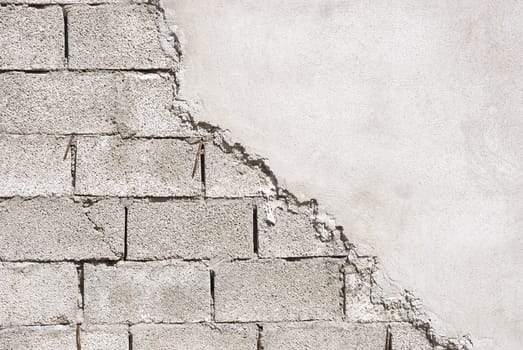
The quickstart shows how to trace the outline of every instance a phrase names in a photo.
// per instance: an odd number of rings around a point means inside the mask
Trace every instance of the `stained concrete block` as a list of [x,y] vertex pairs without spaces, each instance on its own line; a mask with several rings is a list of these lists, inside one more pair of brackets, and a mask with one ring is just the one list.
[[143,201],[135,203],[128,210],[128,258],[132,260],[144,260],[178,258],[193,259],[228,258],[248,258],[253,256],[253,216],[252,205],[251,201],[237,200],[180,201],[154,202]]
[[36,135],[21,136],[15,135],[0,135],[0,181],[0,197],[18,196],[63,195],[72,193],[71,163],[69,159],[63,160],[64,153],[68,143],[68,138]]
[[340,238],[339,233],[335,232],[326,240],[322,240],[319,234],[314,227],[312,209],[304,207],[289,208],[285,205],[273,207],[271,203],[259,201],[257,206],[258,222],[258,229],[259,253],[261,257],[303,257],[326,256],[342,256],[347,254],[344,244]]
[[48,69],[57,69],[64,66],[64,31],[63,14],[61,8],[57,6],[51,6],[43,8],[13,6],[0,7],[0,70],[14,69],[21,70]]
[[74,322],[78,308],[78,299],[79,295],[78,284],[78,276],[74,264],[66,263],[51,263],[47,264],[29,263],[0,263],[0,327],[23,325],[60,324]]
[[68,326],[62,326],[31,327],[27,327],[0,329],[0,349],[5,350],[27,350],[31,349],[46,350],[67,350],[76,349],[76,339],[74,327]]
[[334,260],[320,259],[295,261],[272,260],[258,261],[239,261],[220,264],[214,268],[215,274],[215,316],[217,321],[231,322],[238,321],[271,321],[332,320],[340,318],[342,314],[341,282],[339,269],[340,265]]
[[4,98],[0,99],[0,132],[5,133],[95,134],[121,133],[125,135],[150,136],[184,136],[190,133],[182,127],[180,119],[172,115],[171,110],[174,91],[172,76],[165,74],[147,74],[126,72],[106,73],[102,72],[90,73],[53,72],[45,74],[15,73],[0,74],[0,95]]
[[249,166],[242,161],[237,153],[226,153],[217,146],[211,143],[205,145],[206,185],[206,195],[210,197],[232,197],[255,196],[260,196],[262,190],[268,187],[268,180],[261,170]]
[[209,271],[202,263],[194,262],[121,262],[113,266],[101,264],[86,264],[84,268],[85,312],[85,318],[88,323],[117,323],[162,322],[168,323],[208,321],[210,316],[210,283]]
[[174,50],[172,42],[168,41],[167,35],[160,33],[160,20],[158,10],[152,5],[101,5],[96,7],[88,6],[76,6],[66,9],[67,13],[69,48],[69,67],[76,69],[152,69],[171,68],[174,62],[172,54]]
[[157,139],[123,140],[119,137],[79,137],[77,143],[76,193],[86,195],[131,196],[192,196],[201,194],[201,184],[199,172],[192,176],[197,147],[182,140],[168,139]]
[[123,255],[124,245],[124,209],[117,200],[103,200],[88,206],[80,201],[73,201],[72,199],[52,197],[48,198],[39,197],[29,200],[24,200],[17,198],[0,202],[0,241],[3,242],[0,252],[0,260],[9,261],[36,260],[49,261],[58,260],[117,259]]
[[128,326],[124,325],[83,325],[80,334],[81,350],[129,350],[129,343]]
[[138,350],[147,350],[151,349],[160,350],[237,350],[256,349],[257,337],[256,327],[252,324],[248,325],[206,324],[185,324],[183,325],[141,325],[133,326],[131,330],[133,337],[133,349]]
[[379,322],[404,321],[408,320],[408,310],[403,307],[390,307],[386,308],[383,304],[371,302],[371,288],[372,284],[370,275],[355,273],[345,273],[345,312],[347,320],[354,322]]
[[318,349],[341,350],[373,350],[385,348],[385,325],[365,325],[336,322],[304,322],[302,323],[289,323],[265,324],[263,330],[264,350],[314,350]]

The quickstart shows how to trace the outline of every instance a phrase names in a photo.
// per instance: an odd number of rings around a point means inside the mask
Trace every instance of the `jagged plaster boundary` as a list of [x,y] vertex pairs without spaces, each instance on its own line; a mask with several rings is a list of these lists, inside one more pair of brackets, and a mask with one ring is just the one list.
[[269,166],[265,158],[249,152],[245,146],[232,140],[228,131],[206,122],[196,120],[195,116],[199,115],[199,108],[195,102],[186,100],[179,96],[180,88],[183,81],[179,78],[183,71],[183,47],[175,32],[168,25],[164,8],[160,0],[151,0],[151,4],[155,6],[158,12],[158,28],[163,49],[165,53],[173,58],[174,63],[172,72],[174,88],[173,115],[181,119],[183,126],[195,132],[194,138],[213,142],[217,146],[224,152],[233,155],[250,168],[262,172],[267,180],[267,186],[259,190],[267,201],[265,209],[266,219],[269,223],[274,219],[271,215],[272,210],[277,207],[293,212],[292,207],[308,207],[312,209],[311,221],[317,233],[317,238],[323,241],[328,241],[338,236],[345,244],[348,266],[363,277],[368,277],[370,281],[370,298],[373,305],[384,309],[406,315],[406,321],[412,324],[415,328],[424,331],[430,343],[438,350],[472,350],[473,343],[470,335],[464,335],[460,337],[449,337],[439,334],[432,324],[431,318],[423,308],[421,300],[407,289],[399,290],[392,296],[386,294],[384,284],[393,284],[390,279],[385,273],[377,256],[359,254],[357,245],[349,240],[342,226],[336,224],[336,220],[332,215],[320,210],[317,201],[313,199],[301,201],[291,192],[278,183],[278,179]]

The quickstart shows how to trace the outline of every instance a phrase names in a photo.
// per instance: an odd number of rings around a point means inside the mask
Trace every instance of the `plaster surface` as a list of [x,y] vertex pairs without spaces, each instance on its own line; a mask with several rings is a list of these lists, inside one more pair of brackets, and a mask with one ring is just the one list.
[[230,130],[235,139],[266,158],[282,184],[295,193],[316,198],[334,216],[362,251],[378,255],[393,282],[414,292],[432,313],[438,328],[447,335],[471,333],[476,349],[521,349],[523,345],[523,233],[523,31],[523,2],[474,0],[455,1],[267,0],[164,0],[168,18],[183,47],[182,97],[192,102],[197,120],[208,121]]

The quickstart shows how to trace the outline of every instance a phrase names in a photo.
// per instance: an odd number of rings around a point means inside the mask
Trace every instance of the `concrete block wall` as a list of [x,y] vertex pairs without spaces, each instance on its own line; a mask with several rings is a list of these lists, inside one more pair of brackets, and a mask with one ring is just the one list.
[[179,51],[174,33],[166,32],[162,9],[157,3],[88,0],[0,0],[0,350],[9,349],[201,349],[289,350],[296,349],[382,349],[391,334],[394,349],[432,349],[443,340],[432,336],[426,323],[420,323],[415,306],[407,300],[401,305],[372,298],[374,266],[367,257],[356,256],[341,227],[333,225],[333,219],[319,213],[315,202],[299,203],[292,195],[279,188],[273,174],[262,161],[250,158],[240,146],[226,143],[220,130],[192,121],[177,100]]

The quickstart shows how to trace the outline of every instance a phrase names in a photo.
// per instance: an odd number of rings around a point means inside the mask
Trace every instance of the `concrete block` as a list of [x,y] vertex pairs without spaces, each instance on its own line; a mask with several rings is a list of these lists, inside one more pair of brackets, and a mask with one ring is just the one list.
[[[372,350],[385,348],[387,323],[362,324],[356,323],[326,322],[305,322],[303,323],[287,323],[265,324],[263,328],[263,336],[264,350],[302,350],[307,349],[314,350],[318,349],[341,350]],[[432,350],[433,348],[423,333],[413,328],[409,323],[391,323],[392,339],[392,349],[397,350]]]
[[37,326],[35,327],[27,327],[0,329],[0,349],[5,350],[27,350],[31,349],[46,350],[67,350],[76,349],[76,343],[75,328],[70,326],[47,326],[43,327]]
[[153,202],[143,201],[134,203],[129,209],[128,216],[128,258],[132,260],[147,260],[177,258],[194,259],[227,258],[248,258],[253,256],[253,211],[251,202],[242,200],[204,200],[189,201],[179,200],[166,202]]
[[112,4],[131,4],[146,3],[146,0],[0,0],[0,4],[17,4],[42,5],[63,4],[61,5],[80,4],[90,4],[95,5],[111,3]]
[[335,260],[319,259],[309,259],[297,261],[269,260],[261,261],[239,261],[220,264],[214,268],[215,274],[215,316],[217,321],[229,322],[240,321],[269,321],[330,320],[339,319],[342,314],[341,281],[340,266]]
[[78,286],[78,276],[74,264],[64,263],[39,264],[35,263],[0,263],[0,327],[23,325],[39,325],[73,323],[77,317],[79,291]]
[[250,325],[204,324],[186,324],[182,325],[141,325],[133,326],[131,330],[133,337],[133,350],[147,350],[151,349],[160,350],[237,350],[256,349],[257,337],[257,331],[255,325],[251,324]]
[[56,69],[64,67],[64,27],[63,12],[59,6],[51,6],[43,8],[12,6],[0,7],[0,70],[15,70]]
[[70,159],[63,160],[64,153],[68,144],[68,138],[36,135],[23,136],[11,135],[0,135],[0,179],[0,197],[20,196],[55,195],[64,195],[72,193],[71,163]]
[[117,200],[103,200],[90,205],[67,198],[47,197],[39,197],[29,200],[24,200],[17,198],[0,202],[0,241],[3,242],[0,252],[0,260],[8,261],[39,260],[47,261],[60,260],[113,259],[117,259],[123,255],[124,245],[124,209]]
[[83,325],[81,329],[80,336],[81,350],[129,350],[129,343],[128,326],[124,325]]
[[246,164],[240,159],[240,155],[236,153],[225,153],[221,148],[211,143],[205,144],[206,184],[206,195],[210,197],[232,197],[255,196],[261,196],[261,191],[269,186],[269,182],[261,170],[251,167]]
[[113,266],[98,264],[86,264],[84,268],[85,318],[88,323],[116,323],[163,322],[167,323],[184,322],[197,322],[210,320],[210,282],[209,271],[202,263],[192,262],[151,262],[145,263],[121,262]]
[[385,325],[371,325],[353,324],[337,322],[304,322],[302,323],[290,323],[264,324],[263,331],[263,336],[264,350],[314,350],[318,349],[341,350],[373,350],[385,348]]
[[118,137],[79,137],[77,142],[76,193],[86,195],[131,196],[193,196],[201,194],[201,183],[198,171],[192,178],[193,168],[198,146],[181,140],[170,139],[124,140]]
[[344,244],[341,240],[337,232],[326,240],[322,240],[319,234],[314,227],[313,222],[313,214],[311,208],[303,207],[288,208],[287,204],[283,203],[278,206],[273,206],[274,203],[259,201],[257,210],[258,218],[258,227],[259,253],[261,257],[303,257],[326,256],[342,256],[347,254]]
[[101,5],[96,7],[88,6],[75,6],[67,9],[68,36],[69,40],[69,67],[76,69],[157,69],[173,67],[174,46],[172,42],[168,41],[168,35],[160,33],[161,25],[159,15],[156,8],[150,5]]
[[345,273],[345,311],[347,319],[352,322],[381,322],[404,321],[408,320],[408,310],[402,307],[391,307],[387,308],[383,305],[379,303],[373,303],[371,300],[371,279],[370,275],[355,273]]
[[101,72],[90,73],[53,72],[45,74],[36,74],[15,72],[0,74],[0,116],[0,133],[95,134],[121,133],[125,135],[150,136],[186,136],[191,134],[182,127],[181,120],[172,115],[171,110],[174,91],[172,76],[165,74],[147,74],[126,72],[108,73]]

